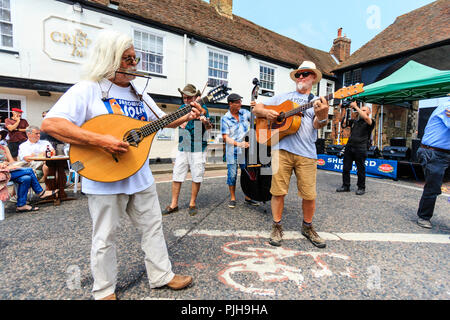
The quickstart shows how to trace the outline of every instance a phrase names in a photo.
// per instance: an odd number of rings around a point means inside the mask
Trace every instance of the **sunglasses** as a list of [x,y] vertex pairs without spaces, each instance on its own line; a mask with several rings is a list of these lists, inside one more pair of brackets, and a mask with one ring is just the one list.
[[129,56],[121,59],[126,62],[126,63],[130,65],[134,62],[137,64],[139,63],[141,58],[139,57],[135,57]]
[[312,74],[312,72],[298,72],[294,75],[296,79],[297,78],[300,78],[301,75],[304,79],[305,78]]

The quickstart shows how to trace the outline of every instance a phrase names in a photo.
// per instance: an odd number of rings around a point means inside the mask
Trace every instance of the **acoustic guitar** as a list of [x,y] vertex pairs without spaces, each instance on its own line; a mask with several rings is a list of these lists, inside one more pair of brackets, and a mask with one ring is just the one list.
[[[312,107],[314,103],[317,99],[314,100],[306,104],[299,106],[298,104],[288,100],[279,105],[275,106],[265,105],[264,108],[277,111],[279,115],[275,122],[262,117],[256,117],[256,124],[255,129],[258,143],[270,146],[277,144],[280,140],[289,135],[296,133],[300,127],[301,123],[301,113]],[[363,92],[363,84],[359,84],[351,86],[339,89],[339,90],[324,97],[328,101],[335,98],[338,99],[342,99]]]
[[[71,145],[69,152],[71,167],[82,176],[88,179],[101,182],[113,182],[125,179],[136,173],[143,165],[148,163],[148,157],[153,139],[157,131],[165,127],[169,124],[187,114],[191,111],[192,107],[189,104],[173,113],[167,115],[157,120],[150,122],[138,120],[123,115],[115,114],[107,114],[98,116],[91,119],[84,123],[81,128],[101,134],[108,134],[129,143],[130,147],[126,153],[118,154],[112,154],[99,147],[84,145]],[[220,85],[212,90],[204,97],[196,101],[201,105],[208,103],[214,103],[226,97],[231,89],[224,85]]]

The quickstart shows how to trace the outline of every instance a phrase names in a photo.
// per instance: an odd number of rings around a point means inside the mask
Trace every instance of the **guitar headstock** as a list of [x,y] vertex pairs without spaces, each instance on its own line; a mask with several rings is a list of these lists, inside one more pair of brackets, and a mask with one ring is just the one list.
[[362,82],[361,84],[357,84],[352,86],[346,87],[340,89],[334,93],[334,98],[339,99],[341,99],[358,94],[364,92],[363,86],[365,85]]
[[214,103],[221,100],[229,95],[228,91],[232,90],[225,85],[223,84],[211,89],[204,98],[201,99],[206,100],[205,103],[209,102],[210,103]]

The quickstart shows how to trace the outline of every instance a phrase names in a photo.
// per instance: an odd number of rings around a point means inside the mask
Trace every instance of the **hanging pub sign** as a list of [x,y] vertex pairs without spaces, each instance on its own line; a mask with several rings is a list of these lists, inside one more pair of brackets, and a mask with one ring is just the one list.
[[44,20],[43,24],[44,26],[44,51],[51,59],[74,63],[82,63],[84,60],[89,49],[101,28],[96,26],[59,17],[51,16]]

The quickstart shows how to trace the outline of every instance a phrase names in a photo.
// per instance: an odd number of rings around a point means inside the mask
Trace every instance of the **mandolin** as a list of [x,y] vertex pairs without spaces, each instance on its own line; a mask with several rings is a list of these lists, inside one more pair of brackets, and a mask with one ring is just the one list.
[[[165,127],[169,124],[187,114],[192,110],[191,104],[186,106],[157,120],[151,122],[143,121],[131,118],[124,115],[114,114],[106,114],[95,117],[85,122],[80,128],[101,134],[108,134],[124,141],[128,142],[130,146],[127,152],[122,154],[111,154],[99,147],[84,145],[71,145],[69,152],[71,167],[82,176],[88,179],[101,182],[113,182],[125,179],[136,173],[144,164],[148,163],[148,157],[153,139],[157,131]],[[201,105],[208,103],[214,103],[228,96],[228,91],[232,90],[224,85],[221,85],[208,92],[206,96],[196,101]]]
[[[282,139],[287,136],[297,132],[301,124],[301,113],[312,107],[314,103],[317,99],[301,106],[289,100],[288,100],[277,106],[273,106],[265,105],[264,108],[274,110],[278,112],[279,116],[274,122],[262,117],[256,117],[256,135],[258,143],[270,146],[277,144]],[[363,84],[359,84],[351,86],[339,89],[339,90],[324,97],[328,101],[335,98],[338,99],[342,99],[363,92]]]

